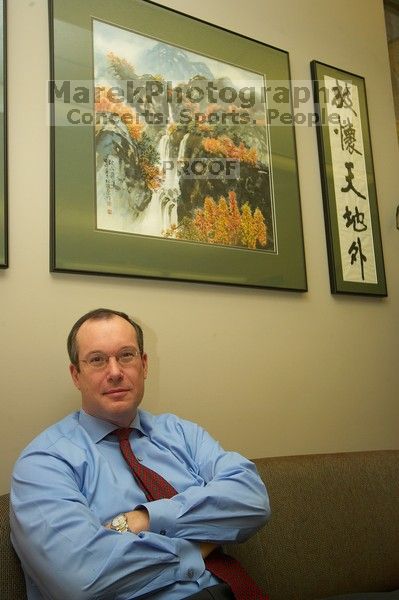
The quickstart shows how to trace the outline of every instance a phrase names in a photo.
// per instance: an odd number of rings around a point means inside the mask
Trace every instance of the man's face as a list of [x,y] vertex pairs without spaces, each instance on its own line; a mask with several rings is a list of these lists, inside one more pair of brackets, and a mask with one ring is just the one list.
[[74,365],[70,365],[70,370],[74,383],[81,393],[82,397],[82,407],[88,414],[111,422],[120,427],[127,427],[135,416],[144,393],[144,381],[147,375],[147,354],[137,356],[131,363],[123,366],[119,365],[115,357],[121,350],[132,349],[138,350],[138,344],[135,330],[129,322],[116,315],[108,319],[90,319],[84,322],[78,332],[76,337],[79,361],[85,361],[97,353],[102,353],[111,357],[106,365],[100,369],[95,369],[85,362],[79,362],[80,371]]

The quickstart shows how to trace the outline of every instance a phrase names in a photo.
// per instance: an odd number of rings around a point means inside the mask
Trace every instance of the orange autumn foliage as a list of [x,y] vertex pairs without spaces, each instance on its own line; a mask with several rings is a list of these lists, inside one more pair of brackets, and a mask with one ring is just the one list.
[[150,163],[143,157],[139,162],[142,171],[148,188],[153,191],[159,188],[162,182],[162,176],[159,167]]
[[136,141],[140,140],[144,129],[144,125],[138,122],[136,110],[122,102],[113,102],[108,98],[113,98],[110,89],[105,89],[102,96],[95,105],[96,114],[103,112],[115,114],[119,116],[126,127],[132,139]]
[[234,159],[254,165],[256,165],[258,159],[257,152],[255,148],[248,149],[242,142],[237,147],[234,143],[228,136],[221,136],[217,138],[207,137],[202,140],[202,146],[209,154],[215,154]]
[[251,249],[255,249],[260,246],[264,247],[267,243],[267,230],[264,218],[260,210],[256,208],[253,214],[248,203],[244,203],[240,212],[235,192],[231,191],[228,194],[228,202],[223,195],[217,203],[211,196],[205,197],[203,209],[197,209],[194,218],[190,221],[186,219],[181,225],[170,230],[167,235],[180,239],[186,239],[213,244],[236,246],[244,246]]

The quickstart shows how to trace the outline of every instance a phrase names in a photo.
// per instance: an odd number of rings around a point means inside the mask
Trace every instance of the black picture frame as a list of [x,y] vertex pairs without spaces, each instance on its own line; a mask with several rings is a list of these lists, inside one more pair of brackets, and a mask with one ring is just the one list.
[[[294,127],[292,123],[270,127],[271,165],[275,203],[274,216],[278,241],[273,252],[221,245],[131,234],[119,231],[104,231],[96,227],[95,210],[95,153],[93,127],[75,127],[68,123],[68,110],[79,110],[95,119],[93,103],[80,104],[66,103],[61,90],[63,82],[93,82],[93,19],[158,40],[188,52],[192,52],[265,75],[268,80],[280,81],[287,87],[290,83],[289,57],[286,52],[146,0],[115,0],[111,3],[88,0],[49,0],[51,73],[50,91],[51,109],[51,271],[144,277],[306,291],[307,287]],[[273,99],[268,97],[269,106],[273,107]],[[292,112],[291,100],[287,109]]]
[[318,121],[316,126],[323,200],[331,292],[337,294],[356,294],[386,297],[387,291],[373,160],[368,113],[365,81],[363,77],[315,60],[311,64],[314,98]]
[[6,0],[0,0],[0,23],[1,31],[0,50],[1,54],[0,59],[0,268],[8,268],[9,264],[8,243],[8,184],[7,161],[7,4]]

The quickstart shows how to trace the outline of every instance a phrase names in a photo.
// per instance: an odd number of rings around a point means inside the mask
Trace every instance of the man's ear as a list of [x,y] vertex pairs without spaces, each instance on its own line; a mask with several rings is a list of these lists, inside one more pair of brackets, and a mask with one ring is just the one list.
[[148,355],[145,353],[143,353],[141,358],[144,372],[144,379],[146,379],[148,374]]
[[80,373],[75,365],[71,364],[70,364],[69,368],[72,379],[75,386],[80,390],[80,384],[79,379]]

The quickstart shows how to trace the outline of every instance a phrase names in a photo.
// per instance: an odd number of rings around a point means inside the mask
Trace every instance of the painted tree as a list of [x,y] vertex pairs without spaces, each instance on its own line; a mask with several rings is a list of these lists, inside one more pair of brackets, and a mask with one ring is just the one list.
[[252,249],[259,247],[265,247],[267,243],[267,230],[264,218],[260,209],[256,208],[253,214],[247,201],[239,208],[235,192],[229,191],[228,200],[222,195],[217,202],[210,196],[205,197],[203,208],[196,210],[193,219],[186,218],[178,225],[167,231],[165,236],[220,245],[243,246]]
[[120,57],[113,52],[109,52],[107,55],[109,66],[111,72],[115,78],[123,80],[129,80],[133,79],[136,75],[133,65],[129,63],[126,59]]

